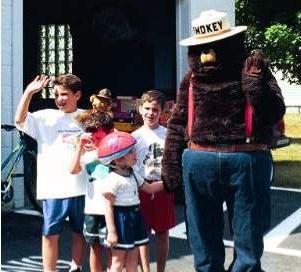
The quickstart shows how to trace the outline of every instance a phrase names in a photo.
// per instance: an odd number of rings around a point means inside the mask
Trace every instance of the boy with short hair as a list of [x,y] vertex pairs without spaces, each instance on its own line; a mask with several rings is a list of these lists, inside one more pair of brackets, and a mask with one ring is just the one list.
[[[159,124],[159,120],[164,104],[163,94],[156,90],[148,90],[142,96],[140,102],[139,111],[143,120],[143,126],[131,134],[137,139],[136,152],[137,150],[137,162],[136,166],[140,174],[147,182],[152,183],[161,180],[161,163],[164,147],[166,133],[167,129]],[[140,191],[141,208],[150,234],[152,228],[155,232],[156,240],[157,266],[157,271],[162,272],[165,270],[166,262],[168,256],[169,246],[169,229],[175,226],[174,198],[174,194],[162,191],[151,195]],[[149,247],[146,245],[140,247],[141,264],[144,272],[150,272],[149,259]]]
[[[59,236],[62,231],[66,217],[69,217],[69,222],[73,231],[71,271],[82,271],[82,267],[85,248],[85,242],[82,234],[82,230],[84,217],[84,200],[86,177],[84,174],[76,175],[69,174],[69,166],[75,150],[75,137],[79,135],[82,131],[73,118],[81,111],[77,109],[77,104],[81,96],[81,90],[82,84],[80,79],[76,75],[68,74],[59,77],[54,80],[54,88],[55,102],[58,110],[52,109],[48,109],[37,111],[32,113],[28,112],[29,105],[34,94],[39,92],[48,85],[50,79],[46,76],[37,76],[26,88],[17,108],[15,119],[16,125],[18,129],[24,132],[36,140],[38,145],[37,168],[37,198],[43,200],[43,226],[42,249],[43,267],[44,271],[56,271],[56,264],[58,257],[58,242]],[[89,144],[85,146],[89,149]]]

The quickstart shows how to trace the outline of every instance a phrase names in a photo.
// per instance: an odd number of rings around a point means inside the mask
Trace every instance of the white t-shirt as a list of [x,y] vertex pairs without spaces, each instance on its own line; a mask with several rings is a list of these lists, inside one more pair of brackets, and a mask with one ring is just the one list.
[[89,177],[87,180],[87,186],[85,200],[85,214],[89,214],[104,215],[105,210],[104,207],[104,198],[102,194],[103,190],[103,178],[108,175],[109,171],[108,167],[101,164],[97,159],[97,152],[95,151],[85,152],[81,157],[82,168],[86,170]]
[[103,192],[107,192],[111,193],[115,196],[115,200],[114,205],[117,206],[129,206],[141,204],[140,203],[138,191],[138,187],[143,185],[144,181],[138,173],[135,173],[135,178],[133,174],[129,177],[120,175],[114,172],[110,172],[108,176],[106,176],[103,180],[104,183]]
[[133,132],[132,134],[138,142],[135,147],[137,155],[137,161],[135,169],[138,169],[140,175],[144,178],[148,180],[161,180],[161,163],[163,155],[164,146],[167,129],[165,127],[161,126],[155,129],[150,129],[143,126],[142,127]]
[[38,144],[37,169],[37,199],[54,199],[65,198],[83,195],[85,194],[87,176],[84,170],[80,175],[72,175],[69,171],[71,160],[73,157],[76,145],[76,139],[83,131],[77,124],[74,118],[81,110],[71,113],[64,113],[63,111],[52,109],[47,109],[28,114],[24,123],[15,126],[36,140]]

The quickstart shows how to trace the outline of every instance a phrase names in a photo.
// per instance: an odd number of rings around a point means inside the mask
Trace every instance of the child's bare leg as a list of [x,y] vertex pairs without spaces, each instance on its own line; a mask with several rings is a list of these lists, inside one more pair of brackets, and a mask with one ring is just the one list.
[[75,268],[77,267],[81,267],[83,263],[85,252],[86,247],[86,243],[84,238],[82,234],[80,233],[73,232],[72,235],[72,261],[71,266]]
[[111,272],[122,272],[123,268],[125,264],[126,255],[127,251],[125,250],[112,249],[112,257]]
[[166,261],[168,256],[169,248],[169,232],[168,230],[163,232],[157,233],[156,231],[156,250],[157,268],[157,272],[163,272],[165,271]]
[[150,268],[149,245],[147,244],[145,245],[139,246],[139,258],[141,267],[143,272],[150,272]]
[[97,272],[102,271],[102,267],[101,256],[102,248],[100,244],[94,244],[90,246],[90,258],[89,256],[90,270],[92,272]]
[[112,254],[111,249],[106,248],[105,250],[106,254],[106,262],[107,270],[105,271],[109,272],[111,271],[112,261]]
[[56,264],[58,257],[58,241],[59,235],[50,235],[44,236],[43,234],[42,241],[42,251],[43,267],[44,271],[56,271]]
[[138,249],[136,246],[135,248],[128,251],[127,250],[126,258],[125,262],[126,272],[135,272],[137,271],[138,257]]

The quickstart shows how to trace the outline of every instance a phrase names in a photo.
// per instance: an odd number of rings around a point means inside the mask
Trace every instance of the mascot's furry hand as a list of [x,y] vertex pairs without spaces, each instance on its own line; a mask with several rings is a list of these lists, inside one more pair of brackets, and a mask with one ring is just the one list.
[[262,51],[257,49],[258,50],[253,50],[250,56],[246,59],[243,69],[243,73],[249,76],[258,77],[264,75],[268,68],[268,62],[264,58]]
[[252,97],[254,98],[262,95],[264,90],[264,84],[265,78],[269,69],[268,68],[269,64],[267,60],[265,59],[261,50],[254,50],[251,54],[245,61],[242,71],[242,88],[244,93],[248,96],[253,96],[249,98],[253,101]]

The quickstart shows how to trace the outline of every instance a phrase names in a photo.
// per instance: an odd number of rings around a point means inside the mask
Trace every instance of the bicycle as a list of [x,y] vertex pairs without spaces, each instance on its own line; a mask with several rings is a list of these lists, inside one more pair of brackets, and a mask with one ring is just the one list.
[[[36,198],[36,154],[35,150],[29,148],[26,139],[26,135],[22,132],[19,131],[19,142],[1,164],[1,201],[6,204],[12,201],[14,194],[13,180],[16,178],[24,178],[24,185],[26,194],[31,204],[34,209],[41,213],[42,209],[40,203]],[[5,124],[1,126],[1,130],[6,130],[4,131],[10,132],[18,129],[14,126]],[[17,172],[18,166],[22,157],[25,163],[26,162],[23,173]]]

